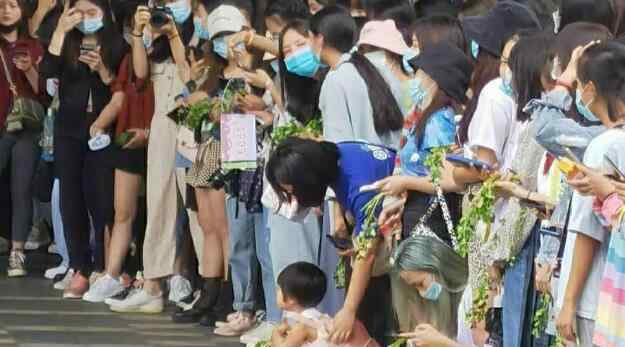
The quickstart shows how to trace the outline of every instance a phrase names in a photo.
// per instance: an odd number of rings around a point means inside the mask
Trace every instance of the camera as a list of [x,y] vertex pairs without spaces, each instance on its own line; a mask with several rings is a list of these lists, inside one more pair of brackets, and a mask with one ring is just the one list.
[[18,57],[30,56],[30,51],[29,46],[27,42],[19,41],[17,42],[16,42],[12,51],[12,56],[17,58]]
[[169,7],[163,6],[156,6],[151,8],[150,9],[150,23],[152,27],[156,28],[160,28],[167,24],[170,20],[170,17],[173,16],[173,13]]

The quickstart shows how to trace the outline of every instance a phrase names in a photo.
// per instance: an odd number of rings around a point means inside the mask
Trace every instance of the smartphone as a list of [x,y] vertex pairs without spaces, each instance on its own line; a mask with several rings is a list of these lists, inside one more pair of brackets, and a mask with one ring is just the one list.
[[95,52],[97,49],[97,45],[93,44],[81,44],[80,49],[80,55],[84,55],[90,52]]
[[611,158],[610,158],[606,155],[604,155],[604,158],[612,168],[617,175],[619,176],[618,179],[622,181],[625,181],[625,175],[612,160]]
[[470,168],[474,168],[483,171],[489,171],[493,169],[491,165],[485,162],[479,160],[466,158],[462,155],[456,154],[450,154],[446,156],[446,160],[449,161],[452,165],[465,167]]
[[17,58],[18,57],[22,57],[29,56],[30,54],[29,50],[29,46],[27,43],[23,42],[17,42],[13,50],[13,56]]
[[326,235],[327,239],[331,242],[336,249],[341,250],[348,250],[353,248],[353,243],[351,239],[340,238],[332,235]]

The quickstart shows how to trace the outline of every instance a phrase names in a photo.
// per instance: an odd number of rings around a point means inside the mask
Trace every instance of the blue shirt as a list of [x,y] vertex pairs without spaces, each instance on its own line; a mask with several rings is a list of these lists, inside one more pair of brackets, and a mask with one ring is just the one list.
[[[362,209],[371,199],[377,195],[377,192],[359,192],[362,186],[371,184],[392,174],[394,167],[396,153],[392,150],[381,146],[368,144],[363,142],[341,142],[337,144],[339,152],[339,175],[337,181],[331,186],[335,193],[338,203],[356,219],[356,225],[354,231],[355,236],[359,234],[366,217]],[[381,205],[375,213],[379,214],[381,210]]]
[[401,174],[411,176],[425,176],[429,175],[429,169],[423,164],[433,148],[451,145],[455,143],[456,130],[455,113],[451,107],[444,107],[431,115],[427,121],[424,130],[421,134],[420,138],[416,138],[415,125],[410,131],[406,138],[406,143],[399,153],[401,164]]

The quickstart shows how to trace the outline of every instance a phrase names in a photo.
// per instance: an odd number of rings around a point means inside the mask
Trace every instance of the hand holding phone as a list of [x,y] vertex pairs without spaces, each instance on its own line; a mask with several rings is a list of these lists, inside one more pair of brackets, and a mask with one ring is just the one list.
[[482,171],[492,171],[493,167],[489,164],[485,162],[475,159],[466,158],[461,154],[450,154],[446,156],[446,160],[452,164],[452,165],[457,166],[468,168],[475,169]]

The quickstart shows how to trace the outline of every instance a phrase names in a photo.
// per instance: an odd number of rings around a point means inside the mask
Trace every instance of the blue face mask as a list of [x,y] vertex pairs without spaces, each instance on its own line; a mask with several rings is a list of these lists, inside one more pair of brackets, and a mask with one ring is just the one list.
[[[583,101],[582,98],[582,93],[578,88],[576,91],[576,107],[579,113],[587,120],[591,122],[598,122],[599,120]],[[591,102],[589,104],[593,102],[591,100]]]
[[479,45],[476,41],[472,40],[471,43],[471,53],[473,58],[476,59],[478,58],[479,52]]
[[103,26],[103,21],[102,17],[98,17],[96,18],[87,18],[85,19],[77,25],[77,29],[86,35],[92,34],[100,30]]
[[510,97],[513,97],[514,93],[512,86],[512,77],[510,72],[508,71],[502,78],[501,89],[503,93]]
[[435,281],[434,280],[426,291],[423,296],[424,299],[431,301],[437,301],[442,291],[442,285],[439,283]]
[[271,67],[275,73],[278,73],[279,71],[279,62],[277,58],[270,63]]
[[310,46],[306,46],[291,55],[284,60],[287,70],[292,73],[300,76],[305,77],[312,78],[317,72],[320,66],[320,61],[319,57],[315,54]]
[[213,51],[224,59],[228,60],[228,49],[224,37],[219,37],[221,38],[214,39],[213,42]]
[[409,61],[413,59],[419,55],[419,52],[414,49],[410,49],[403,55],[402,60],[402,62],[405,73],[406,72],[411,75],[412,75],[416,72],[413,68],[409,63]]
[[202,20],[198,18],[194,18],[194,27],[195,33],[200,39],[207,40],[210,38],[210,33],[206,30],[202,24]]
[[415,78],[409,81],[409,87],[411,98],[415,105],[419,110],[422,110],[422,105],[427,95],[427,92],[422,88],[420,80]]
[[188,0],[181,0],[165,5],[172,11],[172,15],[175,22],[179,24],[184,23],[188,19],[191,14],[191,9],[187,1]]

